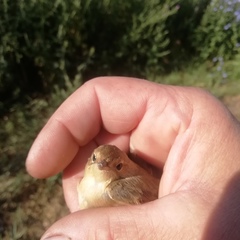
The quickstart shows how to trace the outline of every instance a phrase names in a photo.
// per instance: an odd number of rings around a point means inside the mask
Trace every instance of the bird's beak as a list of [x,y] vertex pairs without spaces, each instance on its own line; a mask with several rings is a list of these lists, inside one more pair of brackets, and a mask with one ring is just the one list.
[[103,170],[102,169],[107,166],[107,164],[106,160],[104,160],[102,161],[97,163],[99,170]]

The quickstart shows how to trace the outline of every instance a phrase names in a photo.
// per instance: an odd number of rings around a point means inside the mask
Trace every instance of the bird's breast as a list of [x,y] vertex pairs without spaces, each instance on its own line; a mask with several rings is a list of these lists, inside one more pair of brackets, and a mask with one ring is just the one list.
[[109,183],[109,181],[102,181],[96,180],[94,176],[85,176],[79,184],[78,189],[79,200],[80,208],[83,209],[88,208],[88,207],[99,203],[104,200],[104,196],[105,190],[107,186]]

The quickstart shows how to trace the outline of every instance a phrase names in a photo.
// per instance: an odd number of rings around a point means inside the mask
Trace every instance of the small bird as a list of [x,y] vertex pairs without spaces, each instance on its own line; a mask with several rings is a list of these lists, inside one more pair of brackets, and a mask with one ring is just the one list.
[[158,192],[160,179],[154,176],[147,170],[142,167],[131,160],[126,153],[122,151],[114,145],[101,145],[94,150],[86,165],[84,176],[77,186],[80,209],[84,209],[100,207],[116,206],[138,204],[152,201],[158,198]]

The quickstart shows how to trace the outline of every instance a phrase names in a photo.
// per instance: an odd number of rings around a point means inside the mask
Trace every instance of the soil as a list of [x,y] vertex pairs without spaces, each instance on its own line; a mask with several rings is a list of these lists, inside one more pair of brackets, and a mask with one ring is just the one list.
[[[68,210],[65,204],[61,185],[56,181],[50,183],[46,180],[33,180],[25,173],[26,176],[24,184],[21,184],[21,192],[15,193],[18,191],[11,192],[11,190],[7,191],[8,185],[5,192],[5,194],[1,196],[0,223],[0,239],[4,240],[15,239],[27,240],[28,239],[39,239],[46,229],[57,220],[68,214]],[[4,188],[8,181],[1,184]],[[8,178],[9,181],[13,180],[16,181],[16,177],[15,179]]]
[[240,121],[240,95],[236,95],[238,96],[228,96],[224,97],[222,101],[239,121]]

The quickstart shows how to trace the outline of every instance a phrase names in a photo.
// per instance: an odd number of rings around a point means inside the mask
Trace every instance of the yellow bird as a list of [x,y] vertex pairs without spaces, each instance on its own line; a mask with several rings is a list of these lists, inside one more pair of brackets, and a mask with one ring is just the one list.
[[94,208],[98,207],[119,206],[124,205],[139,204],[152,201],[158,198],[159,183],[160,179],[154,176],[145,169],[131,160],[126,153],[122,151],[114,145],[102,145],[94,150],[86,165],[83,179],[79,183],[77,187],[80,209]]

